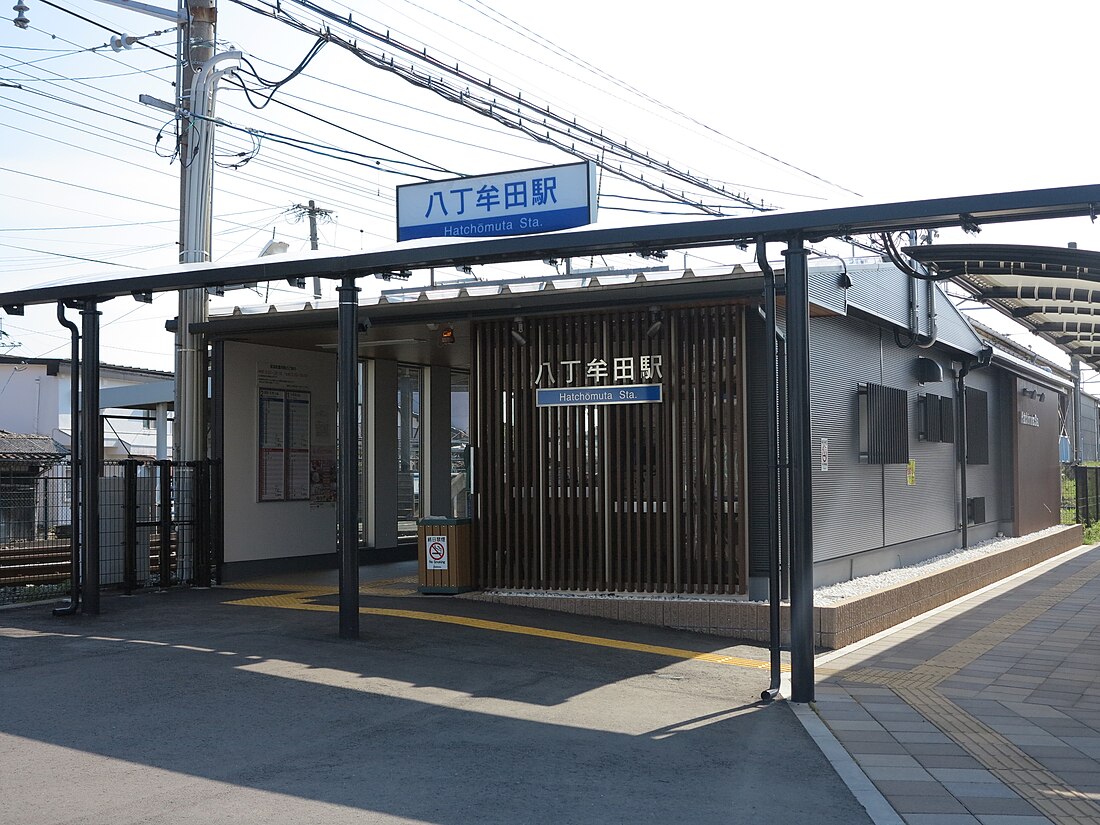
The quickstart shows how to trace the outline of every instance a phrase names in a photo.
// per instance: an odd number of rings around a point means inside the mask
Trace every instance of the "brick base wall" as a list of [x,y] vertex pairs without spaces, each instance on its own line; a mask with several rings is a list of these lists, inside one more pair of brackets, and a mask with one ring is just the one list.
[[[1082,526],[1070,525],[1054,533],[968,562],[963,562],[925,577],[814,609],[815,639],[818,648],[833,649],[844,647],[1081,545]],[[518,591],[491,591],[463,594],[458,597],[702,632],[746,641],[767,642],[769,638],[769,605],[730,597],[675,597],[638,594],[602,594]],[[781,638],[789,644],[789,609],[785,604],[781,609]]]

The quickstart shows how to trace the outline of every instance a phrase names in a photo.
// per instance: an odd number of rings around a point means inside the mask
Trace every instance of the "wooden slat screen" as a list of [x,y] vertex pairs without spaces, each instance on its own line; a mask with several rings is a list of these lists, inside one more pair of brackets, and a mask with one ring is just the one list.
[[[738,363],[739,306],[652,310],[644,308],[569,316],[525,319],[517,337],[513,320],[476,323],[473,386],[475,576],[482,587],[633,592],[742,593],[745,564],[740,510],[742,497],[742,395]],[[536,407],[536,380],[539,387],[582,387],[661,383],[663,403]],[[592,361],[605,362],[607,376],[586,374]]]

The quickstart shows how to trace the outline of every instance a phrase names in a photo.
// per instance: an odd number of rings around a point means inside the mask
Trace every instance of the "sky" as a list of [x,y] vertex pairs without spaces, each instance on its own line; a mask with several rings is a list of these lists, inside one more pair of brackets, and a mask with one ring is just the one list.
[[[502,101],[511,94],[634,151],[728,192],[705,191],[627,157],[623,170],[729,215],[748,213],[741,200],[789,210],[1100,182],[1092,146],[1098,118],[1092,102],[1094,42],[1100,8],[1092,2],[1004,3],[777,2],[725,3],[686,0],[648,12],[638,3],[567,0],[538,4],[508,0],[357,0],[353,3],[284,0],[280,7],[308,31],[321,25],[369,55],[385,54],[423,73],[425,63],[369,36],[382,33],[481,82],[492,78],[497,114],[514,121]],[[6,289],[176,263],[179,171],[172,114],[137,103],[138,94],[174,100],[175,35],[166,22],[94,1],[26,0],[30,28],[0,23],[0,284]],[[311,199],[333,214],[318,227],[321,250],[358,252],[393,244],[394,187],[402,183],[568,162],[574,158],[372,65],[331,41],[261,109],[231,82],[219,89],[212,260],[229,262],[254,258],[269,238],[308,250],[308,226],[292,208]],[[317,37],[248,8],[271,11],[267,0],[219,0],[218,48],[244,51],[241,79],[258,106],[269,93],[258,82],[283,80],[309,53]],[[163,324],[177,312],[170,292],[148,305],[117,299],[104,306],[103,359],[112,363],[170,370],[172,341]],[[703,213],[615,175],[601,172],[599,227],[685,218]],[[68,340],[51,307],[29,307],[25,317],[2,317],[0,352],[29,357],[66,357]],[[986,227],[976,240],[1100,249],[1099,230],[1086,219]],[[214,309],[263,302],[304,304],[311,296],[282,283],[211,299]],[[676,265],[705,266],[745,261],[746,254],[730,247],[672,256]],[[481,279],[552,274],[546,264],[478,268]],[[112,30],[141,38],[133,47],[116,52],[106,46]],[[579,265],[628,267],[652,263],[618,256]],[[944,230],[940,242],[969,240],[961,232]],[[1008,330],[988,309],[973,315]],[[363,284],[368,291],[402,284]]]

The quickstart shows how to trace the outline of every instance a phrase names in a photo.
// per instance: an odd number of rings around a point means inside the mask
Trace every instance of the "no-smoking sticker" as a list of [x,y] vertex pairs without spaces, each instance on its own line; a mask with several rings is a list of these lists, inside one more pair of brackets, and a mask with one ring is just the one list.
[[448,541],[446,536],[425,536],[426,550],[426,566],[428,570],[448,570]]

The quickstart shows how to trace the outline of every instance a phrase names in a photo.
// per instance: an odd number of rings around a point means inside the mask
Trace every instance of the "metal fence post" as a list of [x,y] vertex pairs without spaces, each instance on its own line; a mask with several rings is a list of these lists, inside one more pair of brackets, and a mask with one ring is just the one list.
[[123,559],[124,571],[123,582],[125,595],[131,595],[136,586],[137,520],[137,460],[128,459],[122,462],[124,477],[123,521]]
[[194,564],[193,585],[199,587],[209,587],[211,578],[210,574],[209,519],[210,503],[208,477],[209,463],[205,460],[192,462],[193,469],[192,474],[193,507],[192,518]]
[[172,510],[172,479],[171,464],[168,460],[157,461],[159,486],[159,506],[158,519],[159,541],[159,586],[167,589],[171,583],[170,557],[171,552]]

